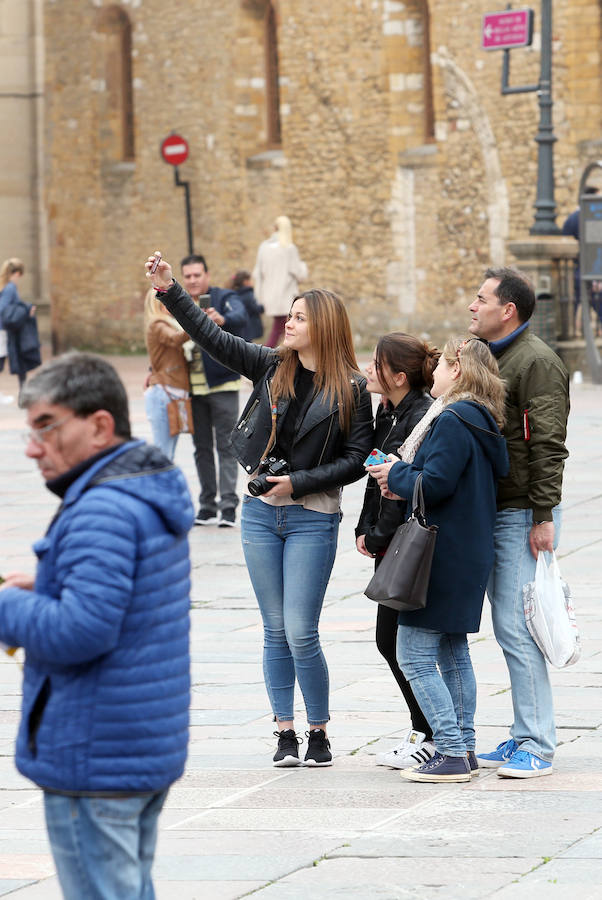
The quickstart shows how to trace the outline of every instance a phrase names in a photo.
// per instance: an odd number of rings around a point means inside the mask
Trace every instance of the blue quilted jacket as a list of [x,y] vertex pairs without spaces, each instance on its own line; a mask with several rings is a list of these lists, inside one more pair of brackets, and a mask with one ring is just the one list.
[[195,516],[184,475],[155,448],[140,441],[131,441],[97,461],[71,484],[46,535],[33,546],[39,560],[33,592],[11,587],[0,592],[0,641],[26,648],[21,722],[17,742],[16,762],[19,771],[45,789],[78,793],[135,793],[163,790],[183,773],[187,750],[189,695],[189,613],[190,567],[187,535]]

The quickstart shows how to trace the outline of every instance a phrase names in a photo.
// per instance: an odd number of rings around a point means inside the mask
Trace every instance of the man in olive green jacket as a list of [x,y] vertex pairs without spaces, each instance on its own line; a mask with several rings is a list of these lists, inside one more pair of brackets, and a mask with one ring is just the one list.
[[510,676],[514,717],[509,737],[492,752],[478,755],[479,766],[498,769],[498,776],[528,778],[552,773],[552,761],[556,744],[552,693],[545,659],[528,632],[523,609],[522,585],[534,579],[538,551],[552,551],[557,544],[560,524],[560,505],[564,462],[568,454],[565,444],[569,402],[569,379],[564,365],[552,349],[529,330],[529,322],[535,306],[535,295],[531,284],[523,274],[513,268],[487,269],[484,282],[470,308],[472,315],[469,331],[488,342],[507,386],[505,435],[510,459],[510,472],[498,485],[498,510],[495,533],[495,560],[487,588],[496,638],[504,653]]

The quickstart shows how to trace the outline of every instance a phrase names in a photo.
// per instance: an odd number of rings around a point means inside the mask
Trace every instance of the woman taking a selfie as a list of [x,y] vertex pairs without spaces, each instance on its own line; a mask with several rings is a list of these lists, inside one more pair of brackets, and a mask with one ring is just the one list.
[[[251,380],[255,388],[232,434],[232,448],[250,480],[243,498],[241,529],[245,558],[264,624],[264,675],[271,706],[278,725],[278,747],[273,760],[275,766],[299,766],[298,742],[294,727],[294,684],[297,679],[304,698],[309,728],[305,766],[331,766],[332,756],[326,730],[329,715],[329,680],[326,662],[320,645],[318,626],[323,600],[335,556],[339,524],[341,487],[362,477],[364,461],[372,446],[372,421],[370,397],[357,367],[346,309],[338,297],[326,290],[310,290],[293,299],[281,348],[274,349],[250,343],[217,327],[172,277],[170,264],[161,260],[151,280],[162,301],[194,341],[218,361]],[[145,266],[150,272],[152,256]]]
[[[377,410],[374,446],[386,454],[395,453],[434,402],[428,392],[433,384],[433,375],[440,353],[422,341],[406,333],[391,333],[380,338],[371,361],[366,370],[368,392],[382,395],[383,400]],[[378,650],[387,662],[410,711],[411,727],[405,738],[387,752],[377,754],[376,763],[399,769],[429,760],[435,752],[432,742],[432,730],[397,662],[396,653],[398,612],[379,603],[376,624],[376,642]],[[364,555],[375,558],[375,568],[379,564],[395,532],[404,519],[405,502],[384,499],[375,480],[369,478],[366,487],[363,506],[356,530],[356,548]]]
[[493,535],[496,513],[496,482],[508,471],[508,458],[505,442],[499,430],[503,423],[505,391],[496,360],[486,345],[476,339],[465,341],[455,339],[447,342],[436,369],[431,394],[436,400],[405,442],[401,460],[370,468],[386,497],[411,498],[417,477],[421,472],[427,523],[438,528],[425,608],[399,614],[397,659],[433,731],[434,755],[430,760],[401,772],[404,778],[426,782],[467,781],[476,770],[474,716],[476,701],[476,686],[466,635],[479,630],[484,594],[494,555]]

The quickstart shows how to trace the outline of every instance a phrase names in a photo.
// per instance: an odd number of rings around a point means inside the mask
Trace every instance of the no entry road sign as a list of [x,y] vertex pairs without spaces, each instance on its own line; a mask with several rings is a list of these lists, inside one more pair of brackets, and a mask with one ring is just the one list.
[[161,154],[165,162],[177,166],[184,162],[188,156],[189,150],[187,141],[179,135],[175,134],[171,134],[161,143]]
[[532,41],[533,27],[533,10],[528,8],[487,13],[483,16],[482,35],[482,49],[489,50],[510,49],[530,45]]

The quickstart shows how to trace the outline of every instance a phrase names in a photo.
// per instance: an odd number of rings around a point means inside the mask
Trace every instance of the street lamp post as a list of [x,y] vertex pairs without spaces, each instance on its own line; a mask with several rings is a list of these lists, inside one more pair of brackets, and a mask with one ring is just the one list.
[[553,146],[557,139],[553,132],[552,113],[553,103],[551,90],[552,72],[552,17],[551,0],[541,0],[541,56],[539,93],[538,91],[540,115],[538,132],[535,139],[538,144],[538,170],[535,220],[530,230],[530,234],[540,234],[544,235],[559,234],[560,230],[555,222],[556,210],[554,195],[554,169]]
[[552,82],[552,0],[541,0],[541,32],[540,77],[538,84],[513,87],[509,87],[509,49],[504,49],[504,57],[502,71],[502,94],[523,93],[533,91],[538,92],[540,114],[538,131],[535,139],[538,144],[538,164],[537,187],[535,206],[535,219],[529,233],[533,235],[557,235],[561,233],[555,221],[556,215],[556,206],[554,196],[554,173],[553,146],[557,139],[553,132],[552,113],[553,103],[551,90]]

